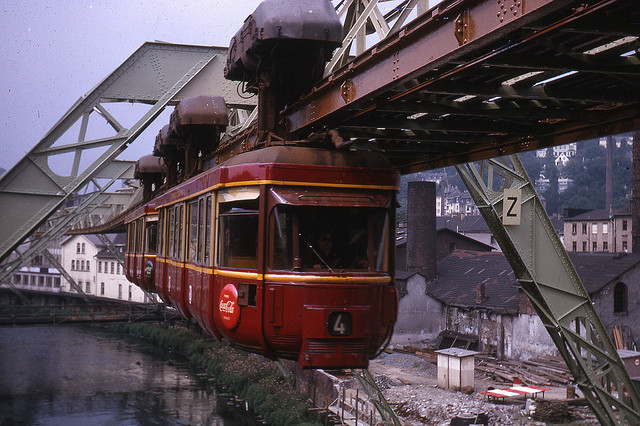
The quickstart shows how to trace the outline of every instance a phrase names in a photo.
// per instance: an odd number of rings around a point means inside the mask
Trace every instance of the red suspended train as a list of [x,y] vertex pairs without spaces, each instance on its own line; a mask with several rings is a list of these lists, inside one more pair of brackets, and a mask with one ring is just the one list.
[[[317,147],[307,140],[297,146],[290,142],[225,157],[215,156],[220,137],[229,121],[224,99],[213,96],[201,96],[182,100],[157,138],[154,154],[138,161],[138,174],[145,186],[147,203],[126,218],[128,237],[125,268],[128,279],[147,290],[152,291],[209,334],[247,350],[275,358],[295,359],[304,368],[364,368],[388,343],[397,317],[397,294],[394,284],[395,205],[400,176],[381,154]],[[303,0],[291,3],[284,12],[275,1],[263,3],[232,41],[226,71],[227,77],[246,80],[248,89],[270,98],[277,107],[293,98],[306,81],[281,84],[297,75],[315,75],[343,34],[331,5],[323,0]],[[296,51],[303,52],[308,65],[295,65],[307,71],[299,73],[287,67],[288,77],[276,76],[273,84],[259,84],[267,73],[255,67],[281,62],[274,58],[275,52],[284,52],[285,57]],[[278,44],[283,36],[290,43],[287,20],[302,32],[293,44]],[[275,122],[270,114],[259,114],[259,127]],[[314,9],[314,25],[298,25]],[[259,92],[286,86],[285,94]],[[299,40],[312,45],[313,49],[302,49]],[[247,35],[259,34],[259,39],[247,39]],[[290,9],[304,8],[304,15]],[[265,52],[269,59],[255,59]],[[308,53],[317,50],[318,59]]]
[[394,209],[398,177],[379,156],[368,153],[354,153],[295,147],[272,147],[240,155],[169,190],[126,218],[129,235],[125,268],[128,279],[141,287],[156,293],[185,317],[194,319],[207,333],[243,348],[275,358],[297,359],[301,366],[311,368],[348,367],[364,368],[390,338],[397,314],[397,297],[393,279]]

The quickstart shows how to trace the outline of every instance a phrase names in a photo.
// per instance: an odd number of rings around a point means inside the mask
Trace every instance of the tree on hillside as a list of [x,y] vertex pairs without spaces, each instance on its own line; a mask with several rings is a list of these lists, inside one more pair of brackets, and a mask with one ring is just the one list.
[[[579,208],[598,209],[605,208],[605,193],[606,155],[605,148],[592,142],[581,145],[577,155],[568,162],[564,171],[567,176],[573,179],[573,184],[564,192],[560,196],[560,209],[569,208]],[[630,193],[631,175],[631,160],[628,155],[629,147],[622,143],[622,147],[614,147],[613,164],[613,200],[614,208],[619,208],[629,203],[627,197]]]

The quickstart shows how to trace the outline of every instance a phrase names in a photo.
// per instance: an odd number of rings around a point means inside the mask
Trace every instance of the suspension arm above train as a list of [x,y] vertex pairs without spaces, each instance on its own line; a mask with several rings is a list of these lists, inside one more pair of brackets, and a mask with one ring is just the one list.
[[602,424],[608,425],[627,424],[640,424],[640,400],[632,382],[605,328],[593,306],[590,298],[549,219],[522,164],[516,155],[455,166],[510,264],[525,293],[529,298],[588,402]]

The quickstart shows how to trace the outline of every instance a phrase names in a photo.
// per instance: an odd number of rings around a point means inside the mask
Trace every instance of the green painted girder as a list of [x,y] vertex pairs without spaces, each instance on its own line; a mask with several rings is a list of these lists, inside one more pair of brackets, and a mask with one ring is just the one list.
[[552,225],[519,158],[514,155],[456,166],[458,172],[513,269],[525,292],[571,371],[577,384],[602,424],[608,425],[625,424],[640,424],[640,399],[618,354],[555,230]]

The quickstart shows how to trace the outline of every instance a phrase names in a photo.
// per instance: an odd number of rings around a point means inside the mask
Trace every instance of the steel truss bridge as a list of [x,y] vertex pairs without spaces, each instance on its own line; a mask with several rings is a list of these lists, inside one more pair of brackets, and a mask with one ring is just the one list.
[[[120,153],[166,108],[189,96],[206,93],[223,96],[232,111],[232,121],[216,154],[221,160],[239,152],[290,140],[303,141],[328,133],[338,147],[356,150],[375,150],[384,153],[403,174],[455,165],[587,400],[603,424],[640,424],[640,400],[614,347],[545,212],[520,161],[512,154],[640,129],[640,6],[632,0],[445,0],[429,10],[425,0],[344,0],[333,2],[344,25],[344,41],[327,66],[325,77],[293,102],[276,112],[238,95],[236,84],[223,79],[226,48],[146,43],[106,79],[77,102],[52,129],[0,182],[0,282],[6,282],[9,276],[85,216],[111,202],[125,209],[137,199],[113,201],[109,189],[117,180],[130,179],[132,165],[115,160]],[[136,102],[149,108],[131,128],[125,128],[109,107],[119,102]],[[80,204],[60,215],[61,207],[91,183],[98,188]],[[111,131],[103,137],[88,139],[88,129],[96,120],[107,124]],[[67,174],[52,171],[52,165],[64,157],[70,166]],[[278,123],[278,131],[259,125],[265,113]],[[515,205],[516,217],[502,213]]]

